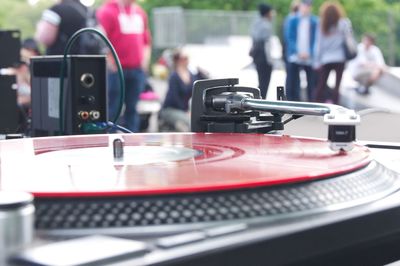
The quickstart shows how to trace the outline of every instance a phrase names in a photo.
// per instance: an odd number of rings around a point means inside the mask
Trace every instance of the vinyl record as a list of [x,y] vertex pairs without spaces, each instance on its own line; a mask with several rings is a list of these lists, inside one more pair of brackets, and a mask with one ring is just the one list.
[[[254,134],[190,133],[180,134],[136,134],[77,136],[38,138],[5,141],[0,143],[1,161],[1,189],[29,191],[37,197],[57,196],[62,197],[133,195],[150,195],[211,192],[280,185],[327,178],[344,174],[363,168],[371,161],[368,149],[362,146],[356,146],[352,151],[344,153],[332,151],[327,141],[295,137]],[[111,143],[117,138],[124,141],[123,157],[115,160]]]

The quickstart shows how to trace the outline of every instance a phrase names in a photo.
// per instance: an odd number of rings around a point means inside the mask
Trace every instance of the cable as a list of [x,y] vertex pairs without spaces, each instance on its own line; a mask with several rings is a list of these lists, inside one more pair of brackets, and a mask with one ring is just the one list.
[[59,127],[60,135],[64,134],[64,113],[63,115],[64,109],[63,101],[64,91],[64,80],[65,70],[67,63],[67,55],[69,54],[71,47],[76,40],[82,33],[87,32],[93,33],[98,35],[106,44],[112,53],[113,57],[118,69],[118,73],[120,82],[120,90],[119,107],[116,116],[112,119],[113,123],[116,123],[121,113],[125,96],[125,84],[123,72],[119,59],[114,48],[110,42],[105,35],[98,30],[93,28],[83,28],[74,33],[69,39],[64,50],[63,60],[62,61],[60,75],[60,86],[59,109]]
[[110,130],[114,130],[112,131],[118,130],[124,133],[135,133],[128,129],[119,125],[112,123],[114,122],[107,121],[109,122],[99,122],[83,123],[81,129],[84,134],[103,133],[110,133]]
[[119,125],[115,124],[111,122],[108,122],[107,124],[111,129],[115,129],[119,130],[124,133],[135,133],[130,130],[126,128]]
[[284,124],[284,125],[290,122],[291,121],[295,120],[299,118],[303,117],[303,115],[293,115],[282,123]]

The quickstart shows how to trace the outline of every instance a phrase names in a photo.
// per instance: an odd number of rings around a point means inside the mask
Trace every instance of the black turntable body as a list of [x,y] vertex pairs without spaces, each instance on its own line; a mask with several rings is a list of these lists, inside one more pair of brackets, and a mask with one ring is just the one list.
[[[35,238],[27,248],[11,255],[9,265],[283,265],[382,265],[400,260],[400,145],[393,143],[362,143],[355,141],[355,130],[360,118],[354,111],[331,105],[289,102],[282,97],[277,101],[261,100],[257,89],[236,86],[236,79],[202,81],[194,86],[191,133],[85,135],[8,140],[0,141],[0,189],[9,191],[22,190],[34,195],[35,217]],[[284,124],[305,115],[321,115],[328,126],[327,140],[282,135]],[[0,226],[7,210],[0,206]]]
[[[393,191],[384,196],[372,197],[370,202],[357,199],[353,201],[351,196],[371,193],[384,187],[394,185],[392,181],[376,183],[373,177],[366,177],[371,168],[356,177],[345,175],[322,180],[290,185],[277,186],[272,189],[257,188],[226,192],[198,194],[188,194],[175,196],[141,197],[142,206],[148,206],[146,210],[158,211],[158,217],[166,210],[173,216],[174,211],[167,207],[175,206],[178,213],[184,216],[186,210],[192,210],[193,216],[204,215],[204,220],[200,222],[186,223],[192,219],[177,221],[175,225],[154,225],[139,227],[120,227],[114,231],[103,227],[97,229],[81,230],[37,230],[43,239],[60,238],[90,234],[108,234],[131,239],[145,243],[146,251],[122,261],[114,262],[109,265],[334,265],[380,265],[399,260],[398,245],[400,241],[400,193]],[[111,199],[95,199],[96,204],[115,207],[125,202],[125,207],[135,201],[128,197],[118,197]],[[295,194],[305,189],[314,191],[309,195],[310,201],[297,199]],[[399,174],[381,169],[373,174],[387,175],[398,180]],[[330,206],[325,200],[330,198],[332,203],[336,194],[339,201],[353,202]],[[65,204],[90,204],[87,199],[76,199]],[[356,189],[362,182],[375,182],[370,188]],[[45,198],[37,201],[38,210],[44,206]],[[224,214],[232,219],[217,217],[212,221],[212,215]],[[155,208],[161,199],[164,204],[160,211]],[[141,217],[151,217],[152,211],[147,211]],[[324,194],[329,187],[332,195]],[[237,215],[229,216],[225,209]],[[229,205],[231,199],[239,204]],[[273,205],[277,197],[280,203]],[[268,210],[268,203],[274,206]],[[342,186],[353,187],[348,190]],[[327,205],[320,208],[324,201]],[[197,210],[191,204],[198,206]],[[269,196],[273,201],[268,201]],[[225,204],[220,204],[223,199]],[[124,217],[120,212],[119,217]]]
[[[39,198],[36,202],[38,220],[36,224],[38,235],[41,241],[49,242],[91,235],[102,234],[131,239],[143,243],[145,247],[142,253],[133,254],[124,260],[112,262],[108,265],[357,265],[382,265],[399,259],[398,245],[400,241],[400,195],[393,186],[397,185],[398,174],[372,161],[359,175],[353,173],[321,180],[289,185],[281,185],[270,188],[256,188],[210,193],[129,197],[106,197],[61,199]],[[125,216],[142,217],[138,224],[131,226],[111,221],[110,216],[102,215],[111,222],[86,229],[73,224],[67,229],[65,224],[53,229],[40,224],[45,217],[44,213],[51,210],[53,203],[55,208],[67,208],[71,205],[86,211],[74,212],[84,218],[90,206],[97,206],[100,210],[115,210],[115,220],[123,220]],[[169,213],[170,221],[156,218],[162,217],[163,213]],[[376,174],[387,176],[387,180],[376,180]],[[309,200],[301,199],[306,194]],[[64,221],[71,219],[66,215]],[[329,204],[334,202],[342,202],[339,204]],[[185,212],[191,212],[191,217]],[[362,195],[369,195],[366,199]]]

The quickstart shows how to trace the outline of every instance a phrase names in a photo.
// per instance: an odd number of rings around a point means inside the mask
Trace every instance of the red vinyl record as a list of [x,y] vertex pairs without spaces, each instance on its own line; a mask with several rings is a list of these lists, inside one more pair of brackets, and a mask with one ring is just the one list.
[[[336,152],[331,150],[327,141],[287,136],[252,134],[197,133],[162,133],[158,134],[123,134],[53,137],[0,141],[1,166],[0,190],[21,190],[30,192],[39,197],[55,196],[59,197],[147,195],[204,192],[258,187],[292,183],[325,178],[352,172],[365,166],[371,161],[368,149],[357,145],[352,151],[345,153]],[[111,143],[117,138],[124,141],[124,156],[115,160]]]

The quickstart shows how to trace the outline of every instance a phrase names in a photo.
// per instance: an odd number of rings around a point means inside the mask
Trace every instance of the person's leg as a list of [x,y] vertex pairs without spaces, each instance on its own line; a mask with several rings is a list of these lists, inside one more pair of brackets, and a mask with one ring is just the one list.
[[299,95],[300,93],[300,79],[299,74],[300,68],[298,64],[294,63],[289,63],[288,65],[288,69],[286,81],[286,95],[288,100],[291,101],[299,101],[300,99]]
[[329,64],[325,64],[324,66],[323,64],[318,72],[318,79],[315,94],[315,98],[313,99],[317,102],[324,102],[325,100],[325,89],[327,84],[327,80],[329,76],[330,71]]
[[162,109],[160,113],[160,117],[167,126],[177,132],[186,132],[190,131],[190,118],[188,113],[178,109],[170,108],[164,108],[166,109]]
[[269,84],[270,78],[271,75],[269,66],[265,60],[254,61],[256,67],[258,78],[259,84],[259,88],[261,93],[261,97],[265,100],[266,96]]
[[117,114],[119,105],[119,96],[120,98],[119,83],[118,74],[113,72],[109,72],[108,75],[108,120],[112,122],[115,118]]
[[295,68],[294,69],[293,88],[292,94],[293,96],[293,101],[301,101],[300,93],[301,91],[301,87],[300,72],[302,68],[302,66],[298,64],[294,64]]
[[266,81],[266,85],[267,91],[266,89],[265,96],[262,98],[265,99],[266,99],[269,86],[270,82],[273,69],[273,66],[272,65],[267,63],[266,72],[266,78],[265,76]]
[[124,115],[125,125],[127,128],[134,132],[138,132],[140,127],[140,118],[137,112],[136,108],[139,98],[140,93],[142,92],[145,86],[146,77],[144,72],[140,69],[132,69],[130,70],[124,71],[125,75],[126,90],[125,99],[125,105],[126,107]]
[[353,79],[359,83],[361,85],[355,90],[360,94],[367,94],[369,93],[370,79],[370,78],[373,73],[372,74],[372,69],[366,67],[362,67],[364,68],[357,69],[356,73],[353,75]]
[[307,101],[311,101],[314,99],[316,83],[316,72],[312,67],[307,65],[308,66],[304,66],[305,74],[306,72],[307,86]]
[[344,69],[344,63],[334,63],[333,65],[332,63],[334,69],[336,73],[336,81],[333,95],[333,99],[332,99],[334,104],[338,104],[339,103],[340,87],[341,82]]
[[353,79],[359,83],[363,86],[367,86],[369,80],[372,73],[371,69],[367,68],[360,68],[359,70],[358,68],[355,74],[354,72]]
[[375,66],[371,67],[371,74],[368,81],[368,85],[370,85],[370,86],[376,82],[380,77],[383,73],[383,68],[379,67],[381,66],[373,65]]

